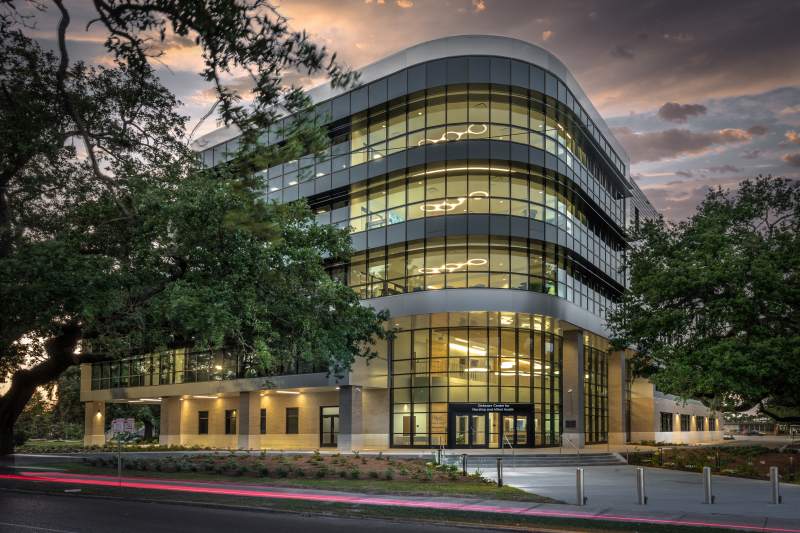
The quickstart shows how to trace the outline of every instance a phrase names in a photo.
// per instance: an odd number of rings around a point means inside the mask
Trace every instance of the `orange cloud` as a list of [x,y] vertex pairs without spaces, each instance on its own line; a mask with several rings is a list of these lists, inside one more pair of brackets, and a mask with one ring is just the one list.
[[555,33],[552,31],[544,31],[542,35],[542,39],[545,41],[549,40],[553,35]]
[[472,4],[476,7],[475,11],[478,12],[485,10],[485,7],[484,0],[472,0]]
[[794,130],[790,130],[785,133],[789,144],[793,144],[800,145],[800,134],[795,132]]
[[397,0],[397,3],[400,7],[405,8],[409,8],[413,6],[413,2],[409,0]]
[[695,155],[708,152],[714,149],[720,149],[722,145],[747,143],[752,139],[753,134],[741,129],[727,129],[709,132],[692,132],[687,129],[672,128],[667,130],[650,132],[639,134],[633,132],[628,126],[610,128],[631,158],[631,163],[637,163],[647,161],[651,162],[677,158],[683,155]]

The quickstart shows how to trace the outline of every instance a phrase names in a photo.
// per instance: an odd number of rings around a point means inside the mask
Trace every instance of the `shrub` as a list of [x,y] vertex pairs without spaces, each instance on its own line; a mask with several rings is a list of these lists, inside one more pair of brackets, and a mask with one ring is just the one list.
[[293,460],[297,460],[302,458],[302,454],[297,454],[293,456],[292,455]]
[[361,472],[359,468],[358,467],[354,467],[349,473],[350,478],[355,479],[356,479],[360,476]]
[[285,478],[287,477],[289,472],[285,468],[281,467],[277,467],[276,474],[281,478]]
[[209,458],[204,461],[203,460],[202,466],[203,466],[205,470],[212,470],[214,469],[214,465],[213,460]]
[[420,474],[418,472],[414,472],[412,475],[412,479],[418,479],[420,478]]
[[174,468],[176,472],[181,472],[182,468],[182,464],[181,464],[177,462],[173,462],[173,468]]
[[296,475],[303,477],[305,477],[306,473],[304,469],[300,467],[293,467],[292,470]]
[[261,466],[260,466],[258,470],[259,474],[264,477],[267,477],[269,474],[269,470],[267,467]]
[[356,459],[360,458],[360,453],[357,451],[352,452],[354,453]]
[[242,475],[247,472],[247,467],[243,465],[236,470],[236,472],[238,475]]
[[388,480],[392,480],[394,476],[394,470],[391,468],[389,468],[385,473],[385,478]]
[[190,471],[193,472],[198,472],[198,466],[193,464],[190,464],[189,467]]
[[373,470],[369,472],[369,476],[373,478],[378,478],[379,476],[378,472]]
[[406,475],[410,472],[403,466],[402,466],[399,473],[402,475]]
[[98,466],[99,461],[97,460],[99,459],[90,459],[89,462],[91,465],[91,466],[95,467]]
[[425,472],[426,477],[429,478],[429,479],[434,477],[434,471],[430,469],[426,469]]
[[260,460],[256,459],[253,464],[252,469],[254,470],[258,470],[261,466],[262,468],[263,464]]
[[382,453],[384,452],[379,452],[379,454],[376,459],[379,460],[383,460]]
[[122,463],[122,468],[126,470],[130,470],[134,468],[134,464],[132,461],[128,460],[124,460]]
[[317,478],[322,478],[326,476],[327,474],[327,469],[318,469],[313,471],[313,475]]
[[148,469],[148,461],[143,459],[140,463],[139,466],[142,471],[147,471]]
[[266,458],[266,450],[261,450],[260,454],[259,456],[262,460]]
[[24,430],[20,429],[14,429],[12,438],[14,447],[21,447],[27,442],[28,438],[28,434]]
[[343,469],[339,471],[340,478],[341,477],[346,477],[347,475],[347,471]]

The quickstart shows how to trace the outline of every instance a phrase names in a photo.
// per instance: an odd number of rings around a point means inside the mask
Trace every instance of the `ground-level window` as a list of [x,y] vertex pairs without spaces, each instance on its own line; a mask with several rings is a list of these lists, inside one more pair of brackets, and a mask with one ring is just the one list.
[[266,434],[266,409],[261,409],[260,412],[260,434]]
[[198,424],[198,434],[208,434],[209,426],[209,411],[199,411],[198,414],[199,419]]
[[225,424],[225,434],[230,434],[228,435],[236,434],[236,410],[226,410],[225,415],[226,419]]
[[680,415],[680,429],[682,432],[685,431],[690,431],[690,415]]
[[708,424],[708,430],[711,431],[716,431],[716,419],[714,418],[709,417]]
[[299,417],[299,408],[293,407],[295,408],[286,408],[286,434],[299,434],[299,425],[298,421]]
[[696,416],[696,431],[704,431],[705,429],[705,417],[700,416]]
[[660,422],[661,420],[660,429],[661,432],[673,432],[673,419],[671,413],[666,413],[662,412]]

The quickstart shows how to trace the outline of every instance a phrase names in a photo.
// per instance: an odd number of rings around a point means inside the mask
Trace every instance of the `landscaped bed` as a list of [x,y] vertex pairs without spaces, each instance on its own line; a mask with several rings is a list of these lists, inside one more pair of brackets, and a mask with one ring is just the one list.
[[[800,457],[797,450],[784,450],[768,448],[760,446],[734,446],[729,447],[711,447],[700,449],[663,449],[663,457],[659,457],[658,451],[650,452],[635,452],[630,459],[630,464],[676,470],[701,472],[704,467],[712,467],[712,473],[754,479],[768,479],[770,467],[778,467],[780,481],[789,483],[790,465],[791,459],[794,458],[795,483],[800,482],[800,474],[796,473],[800,465]],[[717,463],[717,453],[719,453],[719,469]]]
[[[264,451],[245,455],[231,450],[193,456],[177,455],[160,459],[125,459],[123,453],[123,476],[209,482],[241,483],[363,493],[420,496],[441,496],[555,503],[562,502],[506,486],[499,488],[494,480],[485,478],[480,471],[466,476],[455,466],[436,465],[435,461],[412,458],[395,459],[389,456],[365,457],[352,453],[324,456],[316,452],[312,454],[268,454]],[[117,475],[117,457],[112,456],[107,459],[83,459],[83,463],[67,463],[47,465],[57,470],[80,474]]]

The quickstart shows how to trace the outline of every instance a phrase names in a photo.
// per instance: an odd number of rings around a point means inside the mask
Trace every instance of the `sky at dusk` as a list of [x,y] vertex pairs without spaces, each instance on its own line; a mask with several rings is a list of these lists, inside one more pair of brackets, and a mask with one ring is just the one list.
[[[760,174],[800,178],[800,41],[797,37],[800,1],[641,1],[431,0],[285,0],[278,10],[291,19],[291,28],[311,32],[315,41],[338,53],[339,60],[356,69],[415,44],[442,37],[466,34],[502,35],[527,41],[549,50],[565,63],[627,151],[632,161],[631,174],[653,203],[667,218],[680,219],[690,215],[710,187],[735,188],[740,181]],[[199,50],[190,39],[168,37],[159,73],[163,83],[179,96],[193,124],[210,109],[214,96],[197,74],[203,65]],[[88,0],[76,0],[66,3],[74,18],[68,34],[71,60],[81,59],[94,64],[109,64],[98,25],[87,33],[84,27],[93,14]],[[38,28],[26,31],[48,49],[55,48],[52,38],[58,19],[51,4],[49,13],[39,16]],[[293,74],[286,79],[310,87],[325,81]],[[251,85],[246,78],[233,78],[228,81],[245,93]],[[211,119],[200,127],[196,136],[217,128]]]

